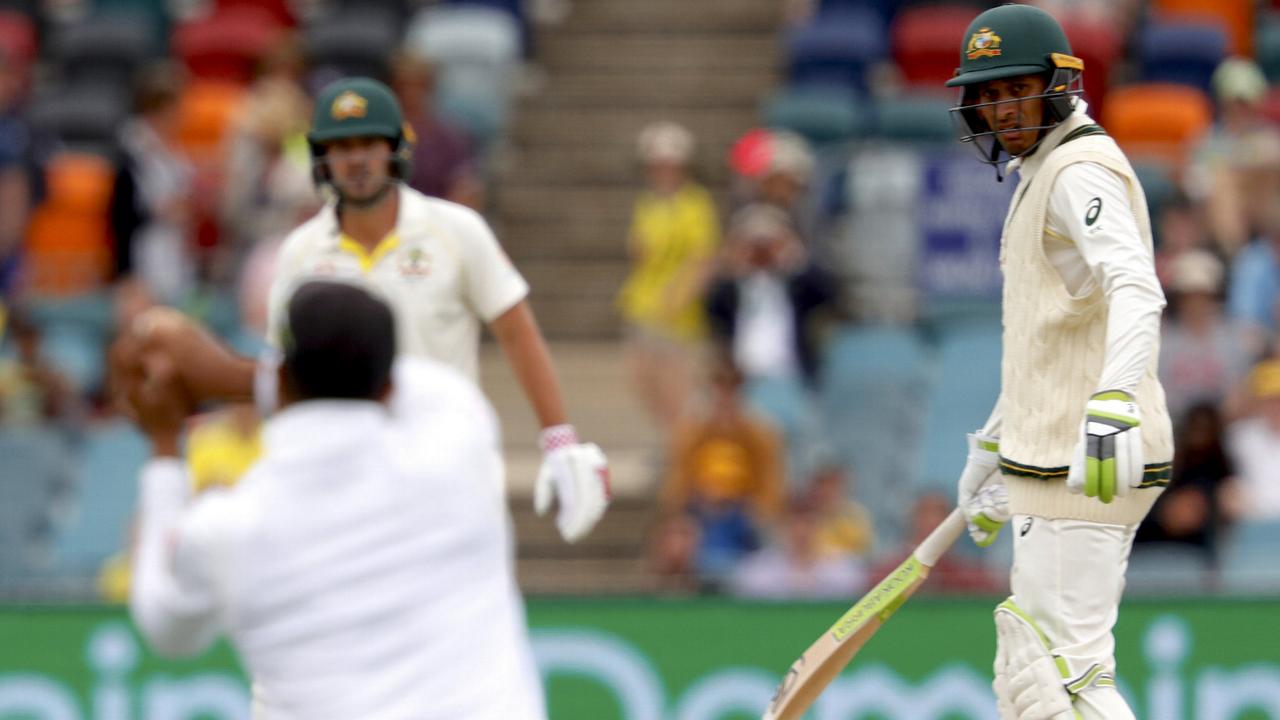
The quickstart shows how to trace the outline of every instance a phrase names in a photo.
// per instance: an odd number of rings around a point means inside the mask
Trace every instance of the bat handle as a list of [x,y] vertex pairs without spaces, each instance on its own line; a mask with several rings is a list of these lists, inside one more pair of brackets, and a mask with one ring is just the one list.
[[962,509],[956,508],[938,527],[934,529],[924,541],[919,545],[914,554],[917,560],[924,565],[932,568],[942,556],[966,529],[966,522]]

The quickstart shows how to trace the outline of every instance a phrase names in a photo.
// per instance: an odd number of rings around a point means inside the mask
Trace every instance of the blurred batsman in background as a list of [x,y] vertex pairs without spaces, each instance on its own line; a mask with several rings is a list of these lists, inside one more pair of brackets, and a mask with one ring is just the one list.
[[392,308],[369,291],[343,281],[308,281],[287,297],[281,316],[281,360],[275,371],[278,409],[266,424],[263,456],[237,486],[191,497],[178,439],[194,402],[171,348],[181,347],[217,362],[236,360],[203,330],[172,310],[151,310],[117,355],[119,380],[138,425],[151,440],[154,456],[142,471],[130,609],[138,629],[158,652],[173,655],[196,655],[226,632],[252,681],[255,716],[275,718],[540,720],[546,716],[513,569],[512,540],[504,509],[503,467],[495,415],[472,381],[436,360],[397,356]]
[[1024,5],[1002,5],[974,18],[961,44],[961,66],[948,85],[962,88],[961,104],[952,112],[984,160],[1019,173],[1020,181],[1004,225],[1000,256],[1004,283],[1001,393],[984,429],[969,436],[970,454],[959,484],[959,500],[978,544],[990,544],[1004,521],[1012,518],[1016,532],[1010,598],[995,611],[998,634],[994,684],[1001,716],[1007,720],[1117,720],[1134,717],[1116,688],[1113,634],[1135,531],[1169,480],[1173,455],[1172,431],[1164,393],[1156,374],[1163,294],[1155,273],[1152,236],[1144,192],[1128,160],[1108,134],[1090,118],[1080,92],[1083,62],[1075,56],[1060,25],[1046,11]]
[[330,276],[370,285],[393,306],[400,354],[433,359],[449,365],[476,382],[481,324],[486,322],[504,351],[543,429],[539,441],[544,456],[533,498],[539,515],[548,511],[554,497],[558,502],[557,526],[567,542],[575,542],[587,534],[604,513],[610,499],[607,459],[596,445],[579,442],[575,428],[569,424],[551,357],[526,298],[529,287],[501,248],[485,220],[474,211],[456,203],[424,195],[404,185],[412,152],[412,138],[395,97],[387,86],[370,78],[351,78],[333,82],[319,93],[309,136],[314,180],[331,198],[321,211],[287,236],[277,261],[268,304],[268,348],[265,358],[201,367],[202,357],[189,357],[179,366],[198,401],[248,397],[254,385],[255,365],[264,367],[263,379],[268,385],[283,341],[280,334],[286,299],[301,279]]

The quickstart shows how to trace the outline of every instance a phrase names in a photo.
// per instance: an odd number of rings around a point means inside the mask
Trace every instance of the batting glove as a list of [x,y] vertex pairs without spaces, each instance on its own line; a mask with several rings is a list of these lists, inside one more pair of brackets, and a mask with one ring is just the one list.
[[611,499],[607,459],[597,445],[579,443],[574,428],[568,424],[545,428],[539,441],[545,456],[535,486],[534,507],[539,516],[545,515],[551,506],[553,496],[558,497],[559,509],[556,520],[557,527],[566,542],[574,543],[586,536],[603,515]]
[[1144,468],[1139,409],[1132,395],[1125,391],[1103,391],[1092,396],[1086,406],[1086,417],[1082,423],[1081,438],[1075,450],[1067,481],[1069,491],[1098,499],[1104,503],[1109,503],[1117,496],[1125,496],[1131,487],[1138,487],[1142,484]]
[[964,513],[967,521],[969,533],[977,545],[985,547],[993,543],[1000,529],[1010,518],[1007,493],[999,472],[999,451],[997,438],[971,432],[967,437],[969,451],[967,461],[959,481],[958,494],[958,505]]

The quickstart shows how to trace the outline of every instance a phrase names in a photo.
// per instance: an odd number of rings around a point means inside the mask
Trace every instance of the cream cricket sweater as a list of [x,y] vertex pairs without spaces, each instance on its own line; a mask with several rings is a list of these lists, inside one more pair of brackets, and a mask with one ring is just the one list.
[[1001,242],[1001,266],[1004,277],[1000,461],[1014,513],[1127,525],[1140,522],[1168,480],[1173,450],[1171,426],[1162,389],[1156,377],[1156,350],[1134,392],[1140,409],[1146,471],[1144,486],[1109,504],[1067,491],[1065,481],[1088,398],[1097,391],[1103,366],[1109,305],[1103,290],[1097,284],[1078,296],[1070,292],[1044,251],[1047,210],[1055,179],[1066,167],[1078,163],[1095,163],[1125,179],[1142,241],[1149,251],[1152,241],[1145,197],[1132,168],[1115,143],[1084,114],[1076,114],[1051,133],[1037,153],[1045,153],[1043,163],[1015,194]]

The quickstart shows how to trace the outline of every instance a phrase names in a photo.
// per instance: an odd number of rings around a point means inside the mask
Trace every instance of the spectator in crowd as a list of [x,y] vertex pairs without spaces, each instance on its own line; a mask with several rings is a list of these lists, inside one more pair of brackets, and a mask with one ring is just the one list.
[[392,61],[392,85],[415,137],[413,144],[413,165],[408,184],[426,195],[444,198],[481,210],[484,204],[484,184],[477,167],[471,140],[464,131],[451,123],[435,111],[436,71],[429,61],[401,52]]
[[1184,194],[1176,193],[1173,198],[1160,208],[1154,229],[1155,241],[1155,263],[1157,276],[1163,287],[1168,288],[1172,286],[1174,262],[1184,253],[1196,249],[1206,249],[1209,244],[1205,230],[1196,209]]
[[[981,561],[957,552],[944,553],[930,572],[928,582],[922,588],[923,592],[944,593],[983,594],[1008,591]],[[927,491],[916,498],[911,511],[910,536],[904,545],[895,551],[888,553],[872,572],[873,581],[878,581],[890,573],[923,542],[925,538],[945,520],[953,508],[953,501],[944,495]]]
[[1213,75],[1212,83],[1218,107],[1218,121],[1195,151],[1188,171],[1187,186],[1192,195],[1205,204],[1212,237],[1227,256],[1232,256],[1256,233],[1263,219],[1260,214],[1280,192],[1280,132],[1265,117],[1263,106],[1268,89],[1266,78],[1256,64],[1248,58],[1233,57],[1223,61]]
[[769,545],[745,558],[734,570],[729,583],[729,590],[736,596],[775,600],[790,599],[845,598],[855,597],[867,587],[866,567],[850,553],[833,553],[825,551],[820,540],[819,510],[811,498],[800,498],[789,503],[778,543]]
[[1248,337],[1247,350],[1259,356],[1276,337],[1280,302],[1280,206],[1273,200],[1267,209],[1267,219],[1262,236],[1241,250],[1233,260],[1228,286],[1227,305],[1229,315],[1243,324]]
[[811,503],[814,508],[818,547],[823,555],[839,555],[866,556],[872,551],[875,539],[874,523],[871,514],[863,504],[854,499],[852,485],[844,468],[834,464],[825,464],[817,469],[812,478],[808,494]]
[[766,378],[802,378],[812,382],[817,375],[823,313],[837,296],[835,281],[811,261],[788,215],[778,207],[757,203],[739,210],[731,220],[722,272],[708,291],[707,306],[715,339],[751,381]]
[[1174,466],[1169,487],[1157,501],[1146,521],[1138,529],[1136,543],[1172,543],[1193,546],[1213,559],[1221,526],[1221,489],[1232,480],[1233,466],[1224,446],[1222,417],[1215,403],[1203,402],[1190,407],[1179,422],[1175,446]]
[[226,143],[226,171],[220,202],[219,223],[231,242],[224,243],[232,249],[230,267],[238,267],[255,245],[282,236],[319,208],[320,199],[311,176],[309,152],[305,137],[310,118],[310,102],[302,86],[303,60],[297,42],[290,39],[275,49],[263,62],[261,73],[249,89],[240,111],[233,120]]
[[757,204],[771,205],[787,213],[803,239],[812,237],[816,219],[808,199],[809,184],[815,169],[815,159],[807,141],[800,135],[787,131],[771,129],[756,129],[744,134],[735,144],[730,153],[729,164],[734,173],[731,206],[735,212],[748,205]]
[[0,297],[8,297],[13,293],[27,221],[33,202],[33,190],[28,163],[31,141],[30,130],[21,115],[22,78],[15,62],[9,59],[4,49],[0,47]]
[[15,350],[14,357],[0,360],[0,426],[14,426],[29,427],[52,425],[72,431],[83,415],[80,401],[70,380],[41,353],[42,333],[40,327],[22,312],[16,309],[11,312],[7,322],[7,334],[12,337]]
[[1280,520],[1280,406],[1280,360],[1272,358],[1259,363],[1253,370],[1251,380],[1252,395],[1254,402],[1251,415],[1230,425],[1227,431],[1227,446],[1230,458],[1236,469],[1235,481],[1227,485],[1224,497],[1224,508],[1230,518],[1252,520]]
[[178,104],[183,85],[182,77],[171,65],[163,64],[147,68],[141,75],[135,96],[135,114],[122,126],[119,139],[123,152],[123,160],[114,185],[110,211],[111,227],[115,242],[117,276],[137,277],[158,300],[176,304],[194,284],[196,268],[192,250],[192,196],[195,170],[178,146]]
[[675,512],[662,517],[655,535],[650,560],[657,590],[670,593],[685,594],[697,592],[701,587],[697,568],[698,552],[701,542],[700,530],[696,516],[685,512]]
[[694,138],[686,128],[671,122],[657,122],[645,128],[639,137],[638,150],[649,185],[636,200],[627,242],[633,266],[617,300],[627,327],[627,354],[636,391],[654,421],[664,430],[672,428],[682,414],[694,385],[694,368],[707,327],[702,298],[721,236],[715,205],[708,191],[690,177],[689,168],[694,149]]
[[199,492],[212,487],[225,487],[234,485],[262,453],[260,417],[251,403],[235,403],[221,409],[204,419],[189,432],[187,442],[187,463],[194,491]]
[[663,494],[664,505],[668,513],[690,512],[697,519],[701,538],[698,563],[700,574],[710,579],[722,577],[742,555],[756,547],[758,530],[777,516],[784,488],[782,447],[778,436],[769,424],[753,416],[741,401],[740,392],[743,379],[740,372],[728,362],[720,361],[715,364],[712,374],[712,396],[708,411],[684,419],[673,432],[669,466]]
[[1222,403],[1237,382],[1247,374],[1251,359],[1248,354],[1245,334],[1237,324],[1224,317],[1219,299],[1224,271],[1221,262],[1207,250],[1193,249],[1185,252],[1172,261],[1167,287],[1171,312],[1165,315],[1160,348],[1160,378],[1165,388],[1168,407],[1175,424],[1192,404],[1205,402]]

